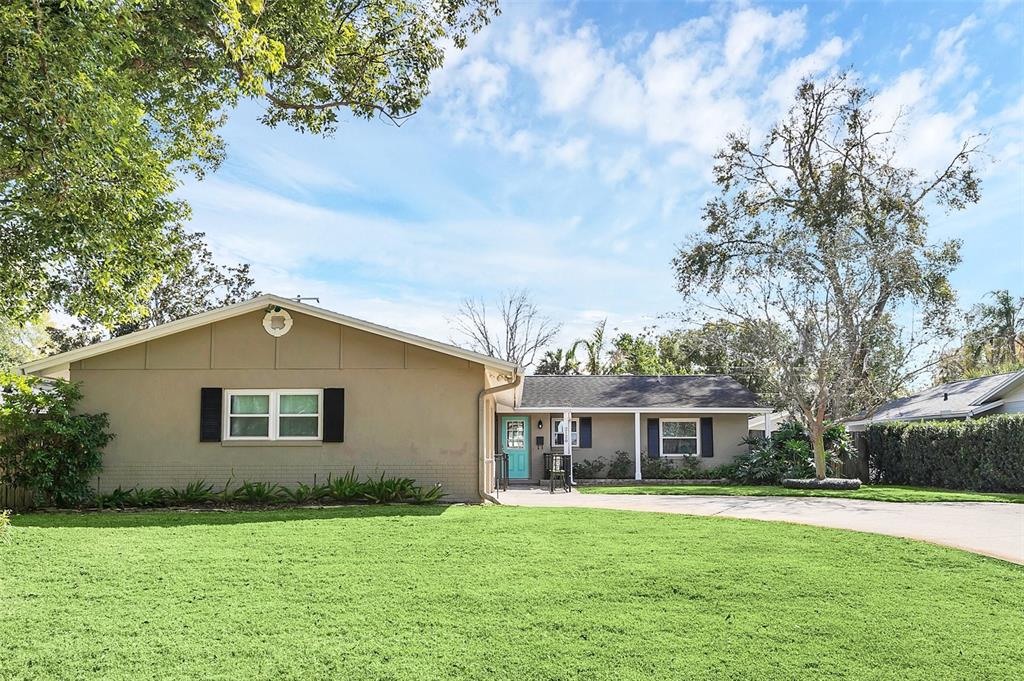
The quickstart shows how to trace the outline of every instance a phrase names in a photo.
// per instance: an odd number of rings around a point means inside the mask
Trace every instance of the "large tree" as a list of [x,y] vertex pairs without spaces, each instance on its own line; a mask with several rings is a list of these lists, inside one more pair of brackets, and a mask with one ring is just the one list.
[[[703,303],[718,315],[764,333],[763,362],[779,369],[774,392],[806,421],[814,446],[817,477],[825,477],[824,431],[830,419],[848,415],[889,395],[906,376],[904,366],[929,333],[946,333],[956,300],[947,276],[960,261],[958,241],[929,242],[927,213],[934,205],[955,211],[979,200],[979,183],[971,161],[978,149],[974,140],[966,140],[944,168],[928,176],[897,164],[892,121],[876,121],[871,112],[872,94],[845,74],[821,82],[803,81],[788,114],[757,143],[746,133],[730,135],[716,158],[714,176],[719,194],[707,203],[702,215],[704,229],[685,240],[674,261],[678,289],[686,299]],[[898,320],[912,303],[921,314],[912,333],[902,334]]]
[[5,0],[0,11],[0,315],[21,322],[55,306],[109,325],[140,314],[151,291],[166,273],[185,264],[175,251],[175,227],[188,217],[188,206],[171,196],[180,173],[201,174],[218,166],[225,154],[218,131],[228,113],[241,99],[254,98],[266,104],[262,119],[270,127],[281,123],[317,134],[331,134],[343,109],[363,118],[382,116],[396,122],[414,113],[428,90],[430,73],[442,65],[447,44],[459,47],[498,11],[494,0],[33,0]]
[[973,305],[964,317],[963,342],[961,346],[943,355],[936,372],[937,381],[943,382],[1009,372],[1024,369],[1024,296],[1014,297],[1007,288],[989,292],[983,301]]
[[126,322],[105,324],[100,320],[84,317],[66,327],[46,327],[49,338],[47,349],[54,352],[62,352],[186,317],[223,306],[244,301],[258,295],[248,264],[222,265],[216,262],[201,233],[182,233],[175,237],[180,252],[184,257],[184,266],[164,276],[150,294],[144,304],[145,313]]
[[542,313],[525,289],[502,292],[497,302],[497,316],[489,313],[487,303],[482,299],[467,298],[462,301],[457,314],[448,320],[454,331],[453,342],[489,356],[515,363],[523,367],[531,366],[535,361],[538,353],[551,343],[562,327]]

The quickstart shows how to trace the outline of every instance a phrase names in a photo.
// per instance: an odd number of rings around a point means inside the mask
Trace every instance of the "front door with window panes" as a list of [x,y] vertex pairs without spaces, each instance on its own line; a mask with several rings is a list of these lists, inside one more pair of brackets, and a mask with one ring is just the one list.
[[527,417],[515,416],[503,416],[501,420],[501,451],[508,456],[510,479],[525,479],[529,477],[529,422]]

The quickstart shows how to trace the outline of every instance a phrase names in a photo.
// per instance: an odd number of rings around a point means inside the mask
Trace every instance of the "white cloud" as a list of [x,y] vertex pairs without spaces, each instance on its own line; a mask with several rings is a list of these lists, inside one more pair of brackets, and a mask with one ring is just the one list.
[[580,137],[575,137],[556,144],[550,149],[548,156],[554,162],[572,168],[578,168],[586,164],[588,157],[588,152],[590,144],[590,140]]
[[809,76],[814,77],[834,69],[838,60],[848,50],[848,44],[838,37],[833,37],[821,43],[813,52],[805,56],[792,60],[782,73],[775,77],[771,82],[768,88],[768,95],[778,103],[785,104],[791,102],[797,87],[802,79]]
[[725,65],[735,68],[745,61],[749,62],[749,68],[756,69],[763,57],[763,50],[767,45],[784,51],[797,48],[804,37],[806,8],[788,11],[775,16],[765,10],[757,8],[750,8],[739,11],[732,17],[724,45]]

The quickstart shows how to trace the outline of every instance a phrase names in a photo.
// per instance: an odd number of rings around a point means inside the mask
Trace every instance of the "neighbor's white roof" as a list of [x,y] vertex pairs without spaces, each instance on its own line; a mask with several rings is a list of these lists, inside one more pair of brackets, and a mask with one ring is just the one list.
[[263,294],[247,301],[223,307],[77,349],[23,364],[18,368],[24,373],[32,373],[106,353],[177,333],[273,305],[389,338],[506,371],[522,371],[516,364],[409,333],[401,331],[272,294]]

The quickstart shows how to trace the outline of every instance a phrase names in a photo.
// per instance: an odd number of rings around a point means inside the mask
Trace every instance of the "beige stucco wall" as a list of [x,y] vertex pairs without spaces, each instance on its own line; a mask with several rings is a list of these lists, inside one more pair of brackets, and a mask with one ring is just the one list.
[[[714,467],[731,462],[738,455],[748,451],[742,440],[747,434],[747,422],[750,414],[677,414],[641,413],[641,452],[647,453],[647,418],[696,418],[710,416],[713,420],[714,442],[714,456],[699,458],[701,467]],[[630,413],[601,413],[573,412],[573,417],[590,417],[592,425],[592,446],[588,448],[575,447],[572,452],[575,460],[590,460],[601,458],[610,463],[618,450],[634,454],[634,415]],[[552,447],[552,419],[562,418],[560,413],[542,414],[524,414],[530,418],[530,434],[531,450],[529,480],[540,480],[544,473],[544,452],[562,453],[562,447]],[[539,434],[544,437],[544,446],[537,446],[536,438]],[[545,424],[542,430],[537,429],[538,420]]]
[[[338,476],[354,466],[361,475],[408,476],[427,486],[440,482],[453,500],[478,500],[478,393],[484,385],[484,369],[481,365],[294,312],[294,325],[288,334],[276,339],[263,331],[262,313],[257,311],[71,364],[70,379],[83,382],[82,411],[107,412],[116,438],[106,449],[98,486],[105,491],[120,486],[179,486],[201,478],[220,487],[229,477],[293,485],[298,482],[324,481],[330,472]],[[345,443],[199,443],[200,388],[309,388],[340,387],[345,389]]]

